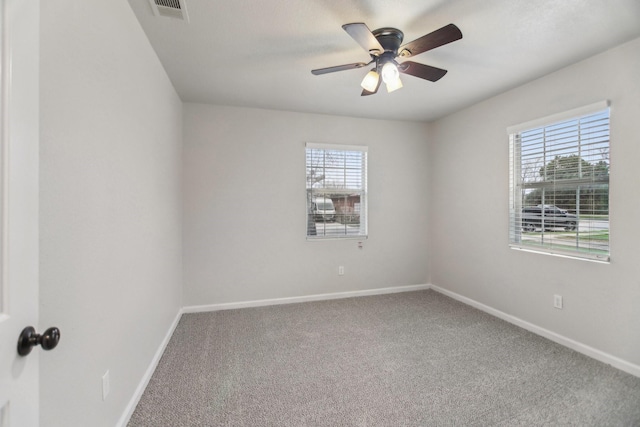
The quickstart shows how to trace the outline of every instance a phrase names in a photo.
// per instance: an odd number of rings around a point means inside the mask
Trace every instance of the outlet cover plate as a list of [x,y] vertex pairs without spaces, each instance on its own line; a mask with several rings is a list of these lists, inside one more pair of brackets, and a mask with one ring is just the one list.
[[562,309],[563,307],[563,297],[560,295],[554,295],[554,307],[558,309]]

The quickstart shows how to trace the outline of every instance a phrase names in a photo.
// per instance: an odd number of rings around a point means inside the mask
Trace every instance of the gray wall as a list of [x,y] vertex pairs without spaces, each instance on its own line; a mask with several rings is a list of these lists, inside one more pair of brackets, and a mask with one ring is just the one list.
[[[426,284],[428,279],[427,240],[427,125],[417,123],[382,121],[252,109],[185,104],[184,116],[184,304],[189,306],[362,290],[403,285]],[[355,240],[306,242],[305,173],[305,142],[365,145],[369,147],[369,237],[360,251]],[[345,276],[337,276],[338,265],[345,265]]]
[[[640,248],[640,216],[638,166],[640,158],[640,84],[640,39],[628,43],[439,120],[430,126],[429,159],[430,186],[429,190],[431,254],[431,283],[630,362],[640,365]],[[611,246],[611,264],[604,264],[517,251],[508,249],[508,138],[506,132],[508,126],[589,104],[604,99],[611,100],[611,188],[610,192]],[[553,308],[553,294],[563,294],[565,307],[561,311]]]
[[[71,0],[58,0],[41,4],[41,96],[40,269],[41,329],[52,324],[61,328],[63,338],[55,351],[41,354],[41,426],[114,426],[121,416],[181,306],[181,103],[127,3],[123,1],[86,2]],[[110,369],[111,393],[103,403],[101,394],[101,376]]]

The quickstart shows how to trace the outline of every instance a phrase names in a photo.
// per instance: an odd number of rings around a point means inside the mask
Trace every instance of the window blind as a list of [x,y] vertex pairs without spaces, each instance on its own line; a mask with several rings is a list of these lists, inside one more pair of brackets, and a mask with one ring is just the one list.
[[360,146],[329,144],[306,143],[306,191],[307,239],[344,238],[361,238],[367,236],[367,158],[368,150],[366,146]]
[[510,209],[509,234],[512,247],[607,261],[609,260],[609,184],[610,162],[610,121],[608,104],[600,104],[601,110],[584,112],[595,108],[573,110],[584,114],[570,118],[555,116],[556,121],[550,121],[542,125],[540,121],[531,122],[535,127],[522,126],[511,128],[510,141]]

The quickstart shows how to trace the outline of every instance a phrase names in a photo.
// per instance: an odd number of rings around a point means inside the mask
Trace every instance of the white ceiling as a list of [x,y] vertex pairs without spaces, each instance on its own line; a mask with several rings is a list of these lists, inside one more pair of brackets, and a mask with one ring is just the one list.
[[[128,0],[182,100],[192,102],[386,119],[430,121],[640,36],[640,0],[223,0],[185,0],[190,22],[154,16],[148,0]],[[312,69],[357,62],[368,62],[369,56],[340,26],[354,22],[365,22],[371,30],[382,27],[395,27],[404,32],[406,43],[450,23],[456,24],[463,32],[463,39],[424,53],[410,59],[449,70],[448,74],[436,83],[402,75],[404,88],[390,94],[382,87],[376,95],[361,98],[360,83],[368,69],[358,69],[317,76],[310,74]]]

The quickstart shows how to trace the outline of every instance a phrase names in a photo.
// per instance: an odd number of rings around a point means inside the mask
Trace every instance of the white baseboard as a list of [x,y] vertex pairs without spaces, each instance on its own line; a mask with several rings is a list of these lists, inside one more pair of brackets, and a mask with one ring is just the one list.
[[125,427],[128,423],[154,372],[178,324],[182,314],[182,310],[179,310],[176,316],[154,356],[144,375],[134,393],[130,401],[120,419],[116,425],[116,427]]
[[423,290],[429,289],[429,285],[425,284],[421,285],[415,285],[391,287],[356,291],[352,291],[311,295],[305,296],[281,298],[258,300],[239,302],[217,304],[205,305],[187,306],[183,308],[183,313],[193,313],[255,307],[297,303],[315,301],[338,299],[354,297],[376,295],[405,292]]
[[640,366],[571,339],[513,316],[469,298],[431,284],[429,288],[435,291],[501,319],[562,345],[585,355],[635,376],[640,378]]

